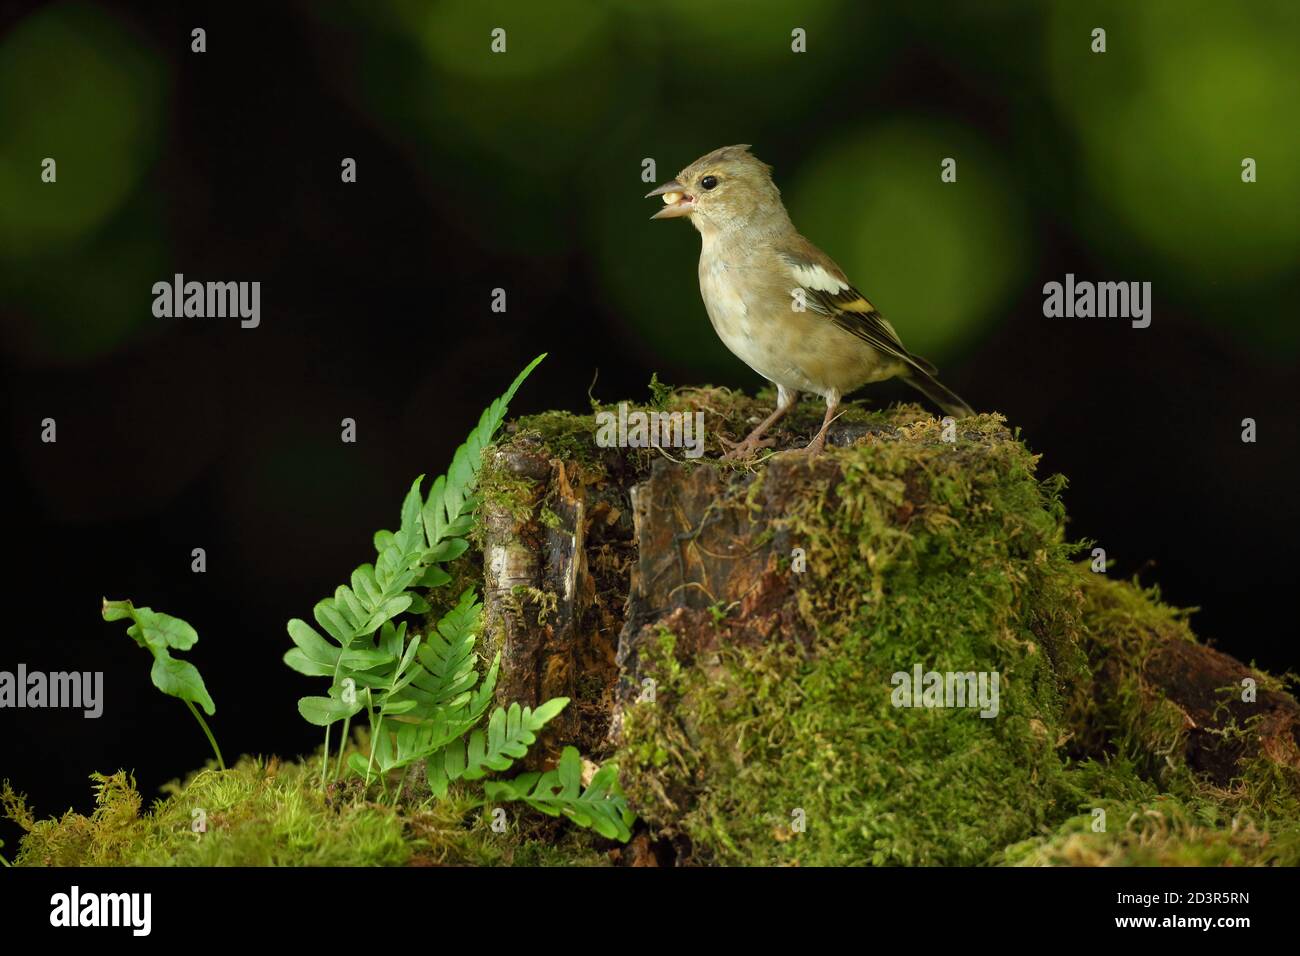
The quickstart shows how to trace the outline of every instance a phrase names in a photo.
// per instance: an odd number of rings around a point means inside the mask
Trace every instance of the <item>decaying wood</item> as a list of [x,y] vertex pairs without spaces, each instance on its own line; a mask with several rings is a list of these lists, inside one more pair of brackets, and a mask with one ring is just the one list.
[[[541,583],[543,549],[531,509],[540,502],[552,469],[549,461],[524,449],[508,448],[493,450],[491,466],[520,480],[521,488],[529,489],[532,497],[506,503],[488,499],[484,508],[484,581],[486,632],[502,656],[495,698],[504,705],[514,700],[530,705],[538,704],[539,664],[543,640],[539,619],[545,612],[534,609],[530,622],[528,601]],[[519,512],[528,507],[525,518]]]
[[[1143,668],[1143,677],[1183,711],[1187,733],[1185,755],[1189,767],[1205,774],[1219,786],[1229,786],[1243,759],[1261,753],[1275,762],[1300,768],[1300,706],[1290,694],[1264,689],[1266,681],[1258,672],[1236,659],[1215,649],[1174,638],[1165,639]],[[1258,687],[1255,701],[1244,701],[1240,692],[1245,679],[1253,680]],[[1251,728],[1249,734],[1223,734],[1227,727]]]
[[[532,484],[528,515],[521,520],[502,508],[487,508],[484,560],[488,630],[503,651],[498,700],[534,704],[557,695],[575,699],[547,738],[551,749],[570,742],[597,756],[617,746],[622,705],[644,690],[638,670],[639,651],[663,627],[674,632],[678,656],[708,665],[710,652],[722,642],[810,640],[809,625],[800,618],[789,571],[777,572],[777,562],[798,546],[779,520],[797,491],[813,483],[832,497],[840,474],[832,461],[785,454],[766,461],[758,493],[751,494],[755,473],[690,466],[664,458],[644,471],[614,466],[601,486],[580,486],[562,461],[547,458],[523,441],[495,450],[493,464]],[[1243,758],[1262,752],[1279,761],[1294,763],[1300,754],[1300,707],[1289,694],[1261,689],[1257,704],[1224,706],[1221,689],[1257,673],[1228,654],[1182,640],[1169,640],[1145,664],[1144,679],[1184,710],[1188,723],[1187,764],[1227,786]],[[1222,727],[1263,712],[1251,738],[1224,737]],[[846,444],[865,433],[860,429],[832,440]],[[727,610],[721,624],[711,609]]]

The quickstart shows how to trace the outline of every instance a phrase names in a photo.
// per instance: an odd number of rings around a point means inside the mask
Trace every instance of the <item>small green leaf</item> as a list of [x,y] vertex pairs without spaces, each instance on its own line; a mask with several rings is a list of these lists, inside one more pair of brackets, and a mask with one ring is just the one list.
[[115,621],[130,618],[134,623],[127,633],[143,646],[154,648],[173,648],[179,650],[188,650],[198,641],[198,635],[194,628],[183,620],[147,607],[136,608],[130,600],[114,601],[103,599],[102,614],[106,621]]
[[441,568],[436,566],[430,566],[426,571],[419,583],[421,587],[433,589],[439,587],[451,581],[451,576]]
[[421,474],[412,484],[402,504],[400,529],[396,537],[396,544],[404,553],[423,549],[425,545],[425,536],[421,521],[422,499],[420,488],[425,476]]
[[387,622],[381,627],[378,640],[380,649],[392,660],[396,660],[403,650],[405,627],[399,627]]
[[463,538],[445,538],[433,547],[425,551],[420,558],[422,562],[428,564],[448,562],[458,557],[468,549],[469,543]]
[[[500,801],[522,800],[535,809],[550,816],[565,816],[577,825],[593,829],[605,837],[626,842],[631,836],[630,826],[635,818],[617,782],[617,765],[610,763],[598,768],[585,792],[580,787],[581,758],[576,748],[565,747],[556,769],[537,776],[525,774],[509,782],[488,782],[483,785],[488,798]],[[526,789],[531,784],[531,793]]]
[[393,661],[395,656],[382,649],[366,648],[355,648],[342,652],[342,664],[348,670],[367,670]]
[[335,669],[333,664],[319,663],[311,659],[299,648],[295,647],[286,652],[283,658],[286,664],[297,672],[309,676],[333,676]]
[[355,635],[355,631],[349,624],[337,608],[333,599],[327,598],[317,603],[313,609],[314,617],[319,625],[342,646],[347,646]]
[[341,613],[350,628],[356,631],[364,621],[368,619],[373,612],[361,601],[349,587],[340,585],[335,591],[334,608]]
[[558,697],[547,701],[532,711],[533,726],[538,729],[559,714],[571,700],[566,697]]
[[371,635],[385,623],[406,610],[411,603],[411,595],[400,595],[384,602],[374,613],[358,630],[358,636]]
[[314,629],[304,621],[295,618],[289,621],[287,626],[290,636],[294,643],[308,659],[319,664],[334,665],[339,658],[340,650],[329,643]]
[[357,775],[364,778],[367,774],[369,763],[367,756],[355,751],[348,755],[347,759],[347,763],[350,770]]
[[445,799],[452,778],[448,774],[445,767],[445,758],[448,751],[457,746],[463,749],[463,742],[458,739],[448,744],[447,748],[435,752],[429,756],[426,762],[426,778],[433,796],[439,799]]
[[298,702],[298,710],[305,720],[317,726],[327,726],[337,721],[355,715],[363,707],[359,700],[351,704],[329,697],[310,696],[301,698]]
[[572,798],[577,798],[581,791],[581,758],[576,748],[565,747],[556,769],[562,795]]
[[104,620],[110,622],[126,619],[132,617],[134,609],[130,600],[112,601],[102,598],[102,615]]
[[197,669],[189,662],[170,657],[165,648],[154,650],[155,658],[151,673],[152,681],[157,688],[166,694],[201,705],[209,717],[215,713],[215,706]]

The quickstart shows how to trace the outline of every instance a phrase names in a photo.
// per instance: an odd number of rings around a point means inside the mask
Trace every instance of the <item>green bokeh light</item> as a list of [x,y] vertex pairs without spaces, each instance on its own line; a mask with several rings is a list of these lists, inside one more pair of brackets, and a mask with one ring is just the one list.
[[137,194],[133,201],[88,243],[48,254],[17,269],[0,272],[0,297],[13,312],[3,331],[5,348],[24,354],[28,360],[47,365],[89,361],[109,352],[142,331],[160,329],[151,314],[151,283],[170,276],[161,198]]
[[[604,162],[612,173],[594,184],[585,208],[589,218],[589,233],[584,243],[599,259],[598,276],[604,293],[606,310],[628,342],[616,345],[620,351],[634,350],[646,356],[646,365],[665,372],[667,363],[705,381],[745,383],[753,388],[760,381],[721,342],[711,327],[700,295],[697,275],[700,235],[685,219],[650,221],[661,201],[643,198],[644,194],[717,144],[698,136],[687,138],[682,131],[668,126],[651,141],[644,136],[626,136]],[[654,181],[642,182],[640,162],[648,155],[656,161]]]
[[[615,26],[614,10],[569,0],[531,7],[499,3],[453,4],[401,3],[391,10],[397,21],[377,30],[373,24],[362,39],[364,56],[355,82],[390,136],[412,153],[412,165],[419,170],[437,170],[422,183],[430,202],[486,247],[537,259],[562,257],[573,249],[569,221],[583,216],[577,204],[588,181],[601,174],[595,160],[602,141],[592,131],[606,134],[654,102],[655,72],[636,59],[645,53],[637,37],[625,37]],[[506,29],[506,53],[491,52],[492,29]]]
[[[1300,125],[1295,120],[1300,84],[1295,55],[1300,47],[1300,16],[1294,3],[1237,5],[1157,0],[1144,3],[1103,4],[1099,9],[1058,5],[1052,22],[1049,49],[1054,94],[1080,140],[1086,174],[1102,209],[1083,219],[1092,242],[1103,249],[1116,243],[1116,223],[1136,237],[1180,283],[1208,287],[1251,283],[1293,269],[1300,252],[1300,178]],[[1107,29],[1107,53],[1091,52],[1091,30],[1099,25]],[[1258,162],[1258,182],[1243,184],[1241,163],[1246,156]]]
[[[0,188],[4,209],[0,219],[0,258],[21,258],[81,238],[104,224],[123,203],[147,171],[156,143],[167,77],[160,59],[115,19],[93,7],[63,3],[38,11],[16,25],[0,45]],[[47,156],[57,162],[57,183],[41,182],[41,163]]]
[[[445,72],[479,80],[519,80],[563,68],[575,60],[586,59],[606,37],[611,12],[606,5],[585,0],[548,0],[544,3],[520,3],[515,0],[476,0],[470,4],[459,0],[443,0],[439,2],[404,5],[430,58]],[[505,53],[495,53],[490,49],[495,29],[505,30]]]
[[707,4],[692,0],[660,0],[649,8],[652,14],[664,27],[663,41],[674,57],[700,72],[732,70],[741,65],[780,62],[795,66],[791,56],[792,31],[796,28],[804,29],[808,50],[824,50],[829,40],[833,41],[842,0],[806,0],[796,5],[784,0],[715,0]]
[[[841,265],[853,283],[890,319],[908,348],[938,363],[958,353],[1000,318],[996,311],[1023,281],[1030,265],[1024,234],[1024,215],[1014,189],[1015,179],[994,154],[965,130],[938,123],[908,120],[889,124],[824,148],[801,168],[785,195],[795,226]],[[946,156],[957,160],[957,182],[942,183],[940,163]]]

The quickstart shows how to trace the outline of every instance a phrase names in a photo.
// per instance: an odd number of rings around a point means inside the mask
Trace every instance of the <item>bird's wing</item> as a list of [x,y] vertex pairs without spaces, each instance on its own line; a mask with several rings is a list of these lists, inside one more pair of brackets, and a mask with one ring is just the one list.
[[808,309],[828,317],[835,325],[861,339],[883,353],[893,356],[930,374],[937,371],[930,362],[908,351],[892,326],[866,297],[850,284],[845,274],[836,263],[800,235],[795,242],[778,254],[789,267],[794,281],[805,290],[805,304]]

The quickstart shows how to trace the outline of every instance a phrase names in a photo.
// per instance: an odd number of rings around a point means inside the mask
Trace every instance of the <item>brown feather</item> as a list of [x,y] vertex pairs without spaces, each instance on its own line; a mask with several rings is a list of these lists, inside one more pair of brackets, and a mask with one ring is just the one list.
[[927,360],[908,351],[892,326],[866,297],[848,282],[847,276],[833,260],[804,237],[796,233],[781,257],[794,268],[820,268],[845,286],[839,291],[811,288],[803,284],[808,305],[815,311],[829,317],[836,326],[861,339],[875,348],[931,375],[937,372],[935,366]]

